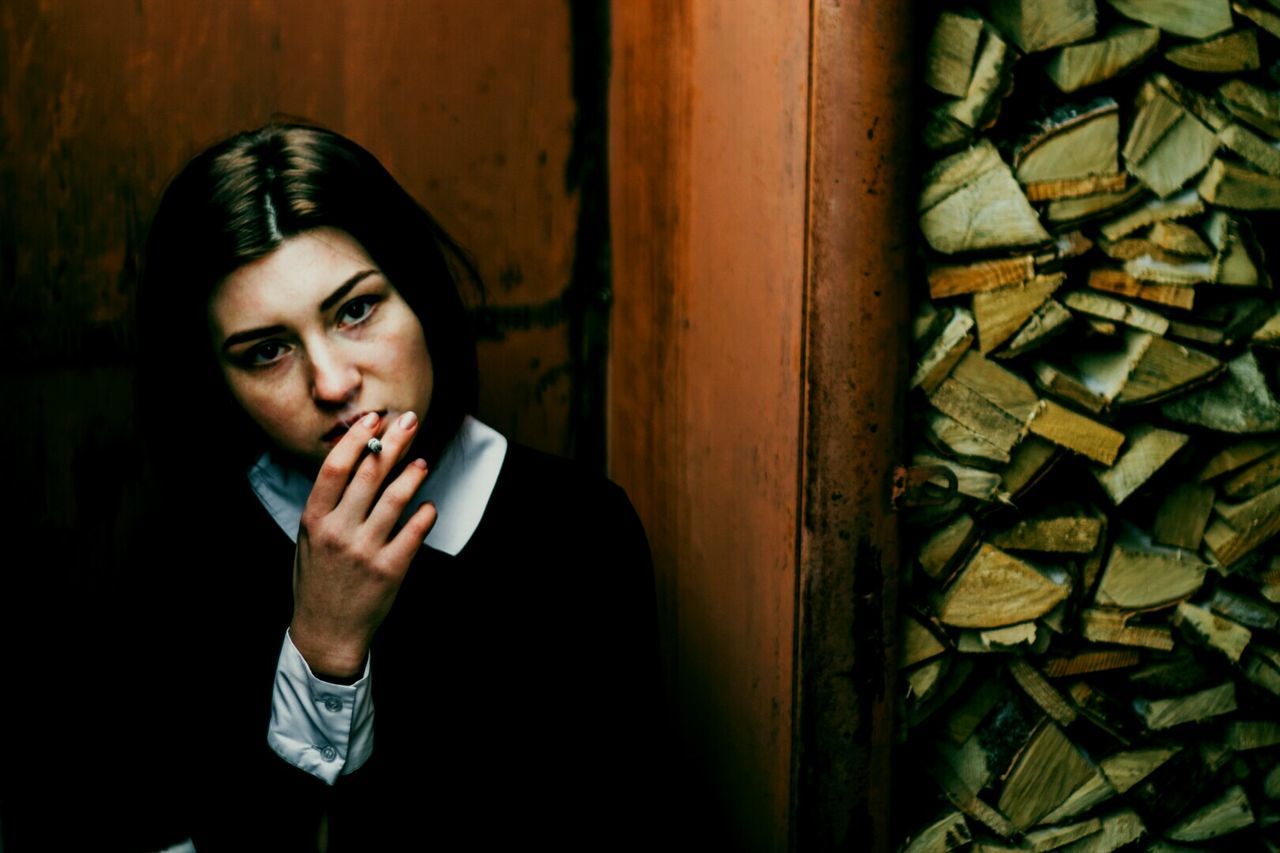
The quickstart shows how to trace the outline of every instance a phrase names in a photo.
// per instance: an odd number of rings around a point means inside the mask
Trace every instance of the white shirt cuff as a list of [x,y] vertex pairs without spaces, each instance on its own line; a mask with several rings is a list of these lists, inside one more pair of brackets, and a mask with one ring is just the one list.
[[354,772],[366,762],[373,750],[373,724],[374,712],[371,689],[371,654],[360,680],[351,685],[341,685],[323,681],[314,675],[286,632],[278,662],[272,700],[272,712],[267,738],[269,746],[287,762],[333,785],[339,775]]

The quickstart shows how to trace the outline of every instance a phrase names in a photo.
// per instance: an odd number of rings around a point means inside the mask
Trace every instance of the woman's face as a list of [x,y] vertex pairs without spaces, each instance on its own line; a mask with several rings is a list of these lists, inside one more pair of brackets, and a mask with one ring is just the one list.
[[236,270],[216,287],[209,303],[209,323],[215,355],[232,395],[281,451],[318,466],[348,426],[370,411],[382,413],[379,434],[400,413],[413,410],[421,422],[431,400],[434,373],[422,327],[416,315],[358,242],[344,231],[321,227],[289,238],[270,254]]

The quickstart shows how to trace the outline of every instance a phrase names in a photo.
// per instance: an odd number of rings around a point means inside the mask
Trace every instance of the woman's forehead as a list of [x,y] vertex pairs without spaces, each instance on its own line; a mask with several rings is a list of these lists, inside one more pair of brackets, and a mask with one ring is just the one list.
[[345,232],[333,228],[311,230],[289,237],[270,253],[237,269],[219,283],[211,295],[209,307],[210,320],[216,331],[235,332],[232,327],[264,315],[287,315],[300,310],[312,315],[318,305],[355,275],[377,269],[375,262],[355,239]]

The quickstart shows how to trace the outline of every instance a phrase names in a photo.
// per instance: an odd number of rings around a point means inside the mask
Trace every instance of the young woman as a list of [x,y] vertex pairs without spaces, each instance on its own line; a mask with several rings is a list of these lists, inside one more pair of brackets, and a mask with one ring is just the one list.
[[190,835],[199,853],[220,850],[484,848],[542,842],[561,850],[642,846],[653,816],[657,678],[652,577],[646,536],[620,488],[570,462],[513,443],[473,417],[477,363],[459,285],[475,273],[455,244],[369,153],[345,137],[312,126],[272,125],[224,140],[193,159],[167,188],[149,234],[140,300],[143,422],[149,434],[153,494],[162,496],[147,532],[134,667],[152,687],[137,708],[146,740],[132,754],[158,784],[140,808],[174,835]]

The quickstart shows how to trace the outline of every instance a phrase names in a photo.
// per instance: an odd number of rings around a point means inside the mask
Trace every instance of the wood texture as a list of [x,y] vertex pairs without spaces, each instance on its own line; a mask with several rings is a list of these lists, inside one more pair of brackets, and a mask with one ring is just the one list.
[[[610,214],[613,231],[614,298],[609,457],[613,477],[625,487],[646,526],[654,555],[660,603],[667,614],[662,641],[675,736],[684,753],[685,797],[703,804],[688,813],[689,832],[711,847],[764,851],[785,851],[791,824],[794,648],[801,501],[804,293],[810,22],[808,8],[781,6],[742,16],[726,3],[673,4],[616,4],[611,11],[613,65],[609,109]],[[764,345],[745,329],[772,328]],[[888,411],[880,434],[891,440]],[[905,313],[894,315],[895,328],[905,328]],[[882,667],[891,659],[882,646],[877,652]],[[743,421],[726,432],[727,416]],[[720,569],[734,564],[733,580]]]
[[1117,25],[1094,40],[1075,43],[1064,47],[1054,54],[1045,67],[1046,72],[1060,90],[1067,93],[1107,80],[1122,73],[1142,60],[1154,50],[1159,40],[1159,30],[1153,27]]
[[945,623],[959,627],[980,628],[1000,627],[1034,619],[1044,614],[1068,595],[1068,588],[1053,582],[1025,563],[985,543],[965,566],[945,595],[938,609],[938,616]]

